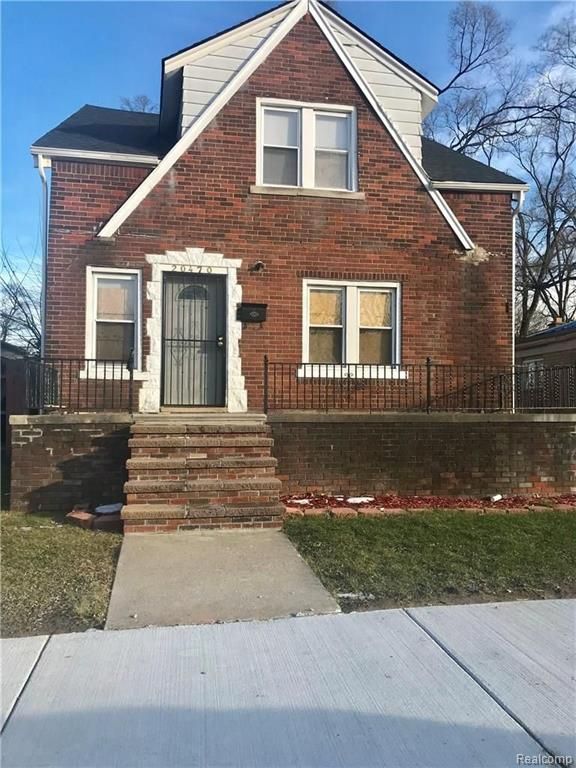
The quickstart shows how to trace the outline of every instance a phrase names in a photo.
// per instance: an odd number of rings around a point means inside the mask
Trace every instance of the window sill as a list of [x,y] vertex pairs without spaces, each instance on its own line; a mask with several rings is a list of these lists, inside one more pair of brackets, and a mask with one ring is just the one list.
[[336,364],[312,364],[308,363],[300,366],[297,371],[297,378],[317,378],[334,379],[365,380],[369,379],[378,380],[404,380],[408,379],[408,372],[396,366],[375,365],[367,364],[342,365]]
[[[110,364],[105,370],[105,366],[92,366],[88,369],[85,368],[78,373],[79,379],[84,380],[88,379],[93,380],[111,380],[128,382],[130,378],[130,372],[125,368],[118,368],[112,369]],[[147,381],[149,376],[148,372],[137,370],[133,370],[133,381]]]
[[271,195],[279,195],[309,197],[316,197],[336,199],[361,200],[365,200],[365,193],[345,190],[336,190],[296,187],[273,186],[271,185],[264,186],[256,185],[250,185],[250,193],[254,194]]

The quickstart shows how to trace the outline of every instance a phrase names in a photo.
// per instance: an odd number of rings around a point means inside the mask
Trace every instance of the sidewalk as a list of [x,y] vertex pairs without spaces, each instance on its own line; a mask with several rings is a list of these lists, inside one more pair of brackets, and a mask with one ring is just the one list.
[[574,754],[575,601],[559,600],[384,611],[226,624],[103,632],[2,641],[4,707],[12,708],[3,733],[2,764],[4,768],[51,766],[58,768],[154,767],[321,768],[347,767],[434,768],[506,768],[520,764],[516,756],[540,757]]

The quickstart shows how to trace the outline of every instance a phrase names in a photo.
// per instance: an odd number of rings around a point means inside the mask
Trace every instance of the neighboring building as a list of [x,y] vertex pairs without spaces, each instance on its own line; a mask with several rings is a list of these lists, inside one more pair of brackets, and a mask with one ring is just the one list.
[[[438,363],[510,366],[512,359],[512,203],[526,188],[523,182],[422,137],[422,121],[437,103],[438,90],[432,83],[329,8],[313,0],[297,0],[163,59],[160,116],[85,106],[36,142],[31,149],[41,169],[51,167],[45,342],[46,357],[126,361],[133,348],[139,411],[156,412],[163,406],[214,406],[232,411],[261,410],[263,357],[296,365],[292,385],[311,377],[398,378],[404,364],[423,363],[428,356]],[[100,363],[84,363],[78,375],[83,382],[117,376]],[[75,388],[69,382],[56,393],[59,398]]]
[[10,415],[15,414],[22,414],[27,412],[26,394],[26,376],[27,368],[26,364],[27,354],[25,349],[3,340],[0,344],[0,443],[0,480],[2,499],[2,508],[8,507],[10,482],[11,444]]
[[557,366],[576,366],[576,320],[565,323],[555,324],[544,330],[517,340],[516,345],[516,364],[530,368],[541,368]]

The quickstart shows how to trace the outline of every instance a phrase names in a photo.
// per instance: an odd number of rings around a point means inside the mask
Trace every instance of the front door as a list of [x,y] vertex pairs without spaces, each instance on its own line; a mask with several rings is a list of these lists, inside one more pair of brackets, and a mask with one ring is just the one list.
[[218,275],[174,272],[165,274],[163,288],[162,400],[164,406],[224,406],[226,386],[225,378],[226,364],[225,330],[226,324],[226,275]]

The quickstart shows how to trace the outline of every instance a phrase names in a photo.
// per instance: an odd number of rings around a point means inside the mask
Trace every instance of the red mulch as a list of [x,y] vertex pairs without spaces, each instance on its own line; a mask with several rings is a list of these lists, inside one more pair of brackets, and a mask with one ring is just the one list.
[[[524,508],[530,505],[555,506],[561,504],[576,505],[576,494],[567,494],[556,496],[525,495],[519,496],[504,496],[500,501],[492,502],[489,497],[419,496],[377,495],[370,501],[358,503],[351,503],[346,500],[351,498],[367,497],[372,494],[329,495],[308,493],[289,495],[281,497],[282,503],[288,507],[311,508],[321,508],[349,506],[356,509],[366,507],[414,509],[425,508],[451,509],[460,508],[476,508],[480,509],[495,508]],[[294,502],[307,499],[310,504],[299,504]]]

